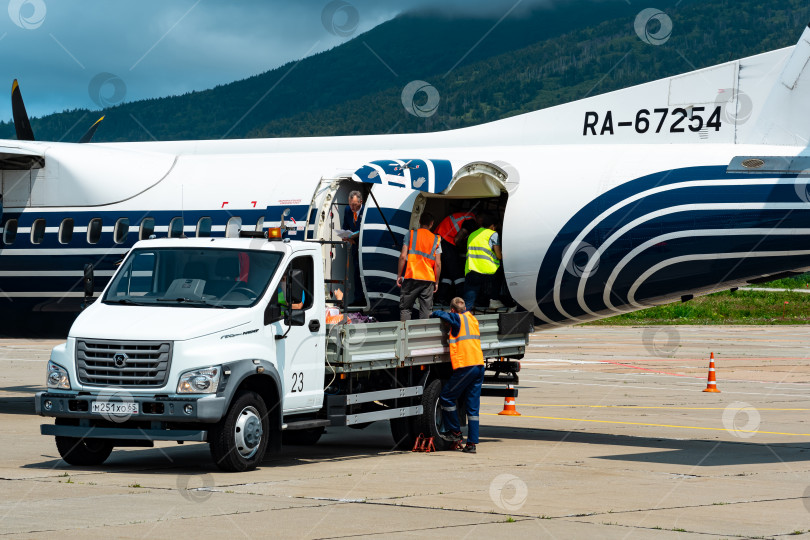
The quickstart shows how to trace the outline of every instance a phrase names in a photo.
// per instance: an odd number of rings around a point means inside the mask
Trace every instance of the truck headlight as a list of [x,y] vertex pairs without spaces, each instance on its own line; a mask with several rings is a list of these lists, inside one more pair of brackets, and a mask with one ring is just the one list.
[[218,366],[190,371],[183,373],[180,377],[177,389],[178,394],[216,393],[220,379],[221,368]]
[[71,389],[69,377],[67,370],[55,363],[49,360],[47,366],[47,387],[57,389]]

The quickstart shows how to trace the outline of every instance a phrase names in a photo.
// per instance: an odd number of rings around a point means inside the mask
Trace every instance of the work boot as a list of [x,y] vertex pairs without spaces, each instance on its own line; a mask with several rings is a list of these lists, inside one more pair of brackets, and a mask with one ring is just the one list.
[[442,432],[440,435],[445,439],[452,442],[459,442],[463,440],[462,432],[458,431],[456,432]]
[[506,307],[500,300],[492,299],[489,304],[489,308],[492,309],[498,309]]
[[468,442],[467,442],[463,449],[462,448],[462,452],[466,453],[470,453],[474,454],[477,453],[476,448],[476,444]]

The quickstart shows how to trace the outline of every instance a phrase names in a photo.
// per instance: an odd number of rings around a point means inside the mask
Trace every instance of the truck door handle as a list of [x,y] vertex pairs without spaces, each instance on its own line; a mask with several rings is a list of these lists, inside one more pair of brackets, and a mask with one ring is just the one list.
[[315,319],[311,319],[308,326],[311,332],[315,332],[319,331],[321,325],[320,324],[319,320]]

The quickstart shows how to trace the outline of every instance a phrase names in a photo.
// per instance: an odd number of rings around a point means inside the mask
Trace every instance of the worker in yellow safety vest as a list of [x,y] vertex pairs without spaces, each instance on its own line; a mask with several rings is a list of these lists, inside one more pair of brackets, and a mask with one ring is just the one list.
[[496,230],[496,220],[492,214],[487,213],[482,216],[481,228],[470,234],[467,240],[467,252],[465,268],[465,280],[464,299],[467,309],[472,310],[477,306],[482,307],[488,307],[496,274],[501,264],[502,255],[499,236]]
[[439,399],[445,431],[441,435],[455,443],[454,447],[459,447],[462,440],[456,402],[463,397],[468,423],[468,431],[467,444],[461,449],[468,453],[476,453],[476,446],[479,442],[479,414],[481,389],[484,378],[485,364],[481,346],[478,320],[467,310],[464,300],[458,297],[451,300],[451,312],[435,311],[430,316],[440,318],[450,325],[448,341],[451,363],[453,369],[451,377],[443,387]]
[[400,321],[406,321],[411,319],[411,311],[418,297],[420,303],[419,312],[419,319],[427,319],[432,309],[433,303],[433,294],[438,290],[441,268],[439,237],[430,232],[434,222],[433,216],[425,211],[420,217],[420,228],[410,231],[402,248],[398,263],[397,284],[401,288],[400,301]]

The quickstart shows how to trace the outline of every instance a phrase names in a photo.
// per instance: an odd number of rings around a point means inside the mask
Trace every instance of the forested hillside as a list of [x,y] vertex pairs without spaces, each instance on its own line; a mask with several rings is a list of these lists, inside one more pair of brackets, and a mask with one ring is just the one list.
[[[810,5],[801,0],[725,0],[648,2],[672,17],[672,37],[659,47],[645,43],[636,34],[633,24],[640,7],[623,1],[590,1],[580,0],[506,19],[491,30],[497,19],[453,19],[429,13],[405,14],[326,52],[241,81],[186,95],[126,103],[102,112],[108,116],[96,135],[95,141],[118,141],[338,135],[435,131],[478,124],[598,94],[749,55],[795,44],[810,18]],[[45,140],[75,140],[101,112],[76,109],[31,121],[38,138]],[[425,119],[408,114],[402,104],[401,90],[413,79],[425,80],[436,88],[441,98],[436,114]],[[0,138],[14,138],[12,123],[0,123]]]

